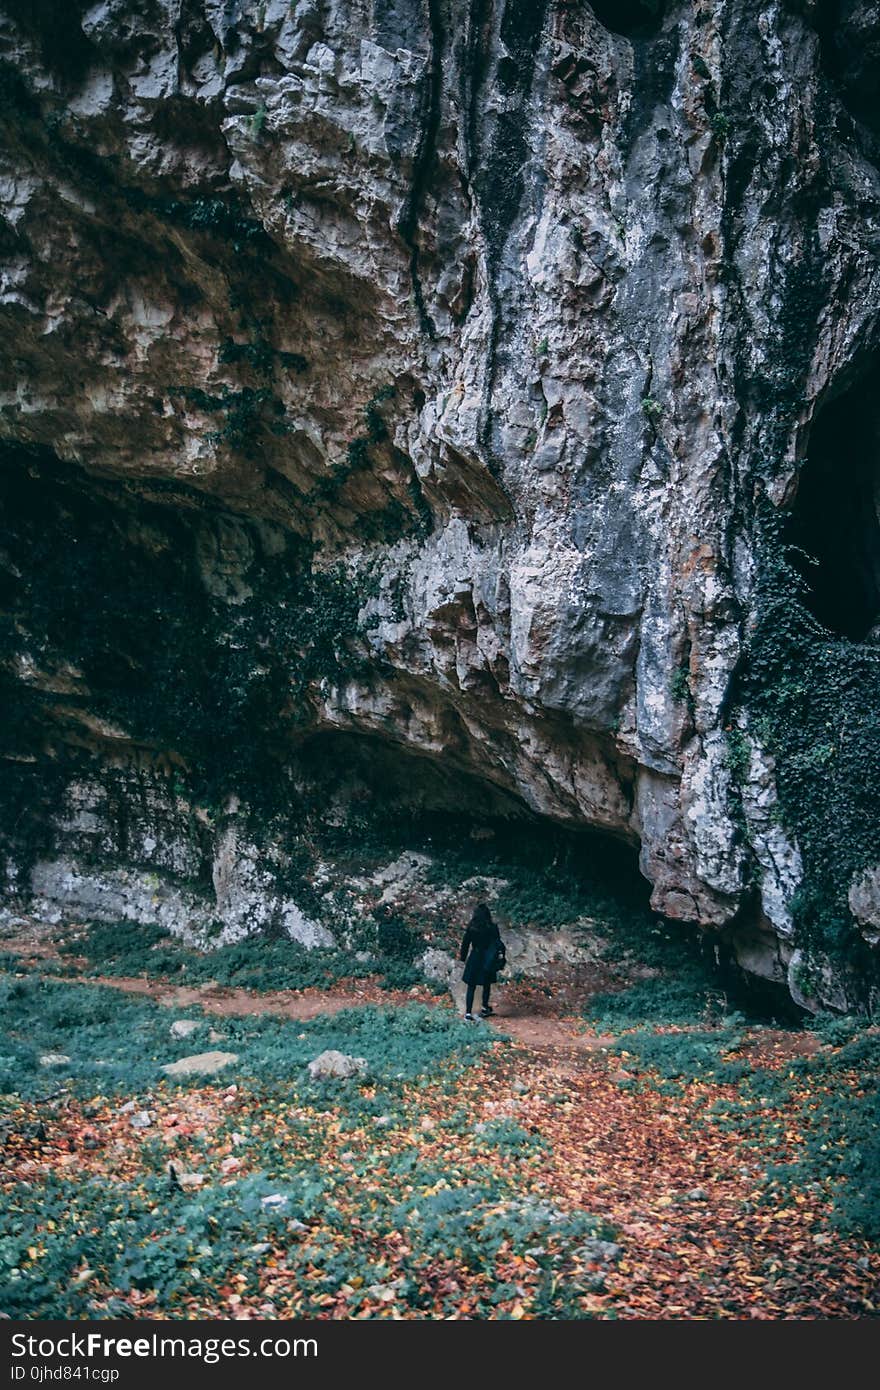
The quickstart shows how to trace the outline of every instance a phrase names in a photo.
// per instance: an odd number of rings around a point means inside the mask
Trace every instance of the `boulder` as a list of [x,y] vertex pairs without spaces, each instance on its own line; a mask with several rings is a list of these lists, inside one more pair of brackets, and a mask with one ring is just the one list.
[[451,985],[455,974],[456,962],[450,953],[434,948],[428,948],[416,963],[421,972],[426,979],[445,985]]

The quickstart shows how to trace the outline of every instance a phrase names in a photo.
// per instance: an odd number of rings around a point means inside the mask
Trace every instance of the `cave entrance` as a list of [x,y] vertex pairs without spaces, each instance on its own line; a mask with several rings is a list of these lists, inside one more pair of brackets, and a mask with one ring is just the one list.
[[449,758],[437,758],[366,733],[320,730],[303,741],[295,754],[302,806],[319,808],[322,825],[338,827],[338,839],[396,854],[407,848],[435,855],[462,870],[462,878],[479,873],[504,877],[509,870],[533,876],[538,921],[542,920],[539,899],[576,888],[653,921],[649,906],[651,887],[640,871],[638,845],[600,828],[565,825],[535,815],[516,794],[475,773],[453,765]]
[[833,633],[861,642],[880,622],[880,354],[867,373],[821,408],[813,424],[786,538],[796,548],[791,558],[808,585],[806,604],[815,617]]
[[632,39],[653,37],[663,24],[665,6],[664,0],[591,0],[591,7],[596,17],[603,26],[611,32]]

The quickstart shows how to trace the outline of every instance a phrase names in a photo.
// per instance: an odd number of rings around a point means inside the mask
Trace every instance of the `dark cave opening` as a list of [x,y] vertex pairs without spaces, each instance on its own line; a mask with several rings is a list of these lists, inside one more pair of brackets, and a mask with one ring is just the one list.
[[657,33],[662,25],[666,6],[663,0],[591,0],[591,7],[596,17],[603,26],[611,32],[629,38],[648,38]]
[[516,861],[542,875],[589,879],[632,907],[647,911],[651,887],[640,871],[636,843],[605,829],[552,821],[533,812],[515,792],[490,780],[485,774],[363,731],[335,731],[318,729],[297,746],[295,756],[301,806],[334,807],[334,814],[356,826],[374,826],[383,838],[405,847],[456,853],[464,849],[489,866]]
[[880,621],[880,356],[869,371],[820,409],[814,422],[799,479],[797,494],[785,538],[794,548],[790,557],[807,584],[806,605],[816,618],[833,633],[861,642]]
[[809,18],[819,37],[822,66],[848,112],[875,134],[880,130],[880,12],[877,7],[862,0],[818,0]]

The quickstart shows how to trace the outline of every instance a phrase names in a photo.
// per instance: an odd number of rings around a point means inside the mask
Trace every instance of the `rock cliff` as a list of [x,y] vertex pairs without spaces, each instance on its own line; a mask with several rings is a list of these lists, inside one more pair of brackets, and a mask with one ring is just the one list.
[[284,827],[316,803],[342,816],[378,787],[399,804],[432,804],[480,821],[517,815],[612,834],[636,847],[656,912],[722,933],[748,970],[785,980],[801,1002],[845,1008],[871,1001],[880,918],[880,645],[880,6],[863,0],[203,0],[4,0],[0,3],[2,372],[0,409],[3,839],[8,893],[192,928],[204,918],[236,933],[275,921],[307,935]]

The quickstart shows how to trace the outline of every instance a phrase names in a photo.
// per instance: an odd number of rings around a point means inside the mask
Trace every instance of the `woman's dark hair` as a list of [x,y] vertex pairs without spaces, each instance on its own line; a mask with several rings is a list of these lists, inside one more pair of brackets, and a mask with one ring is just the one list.
[[475,908],[471,917],[469,925],[470,929],[478,932],[482,932],[494,925],[491,913],[486,903],[479,903]]

